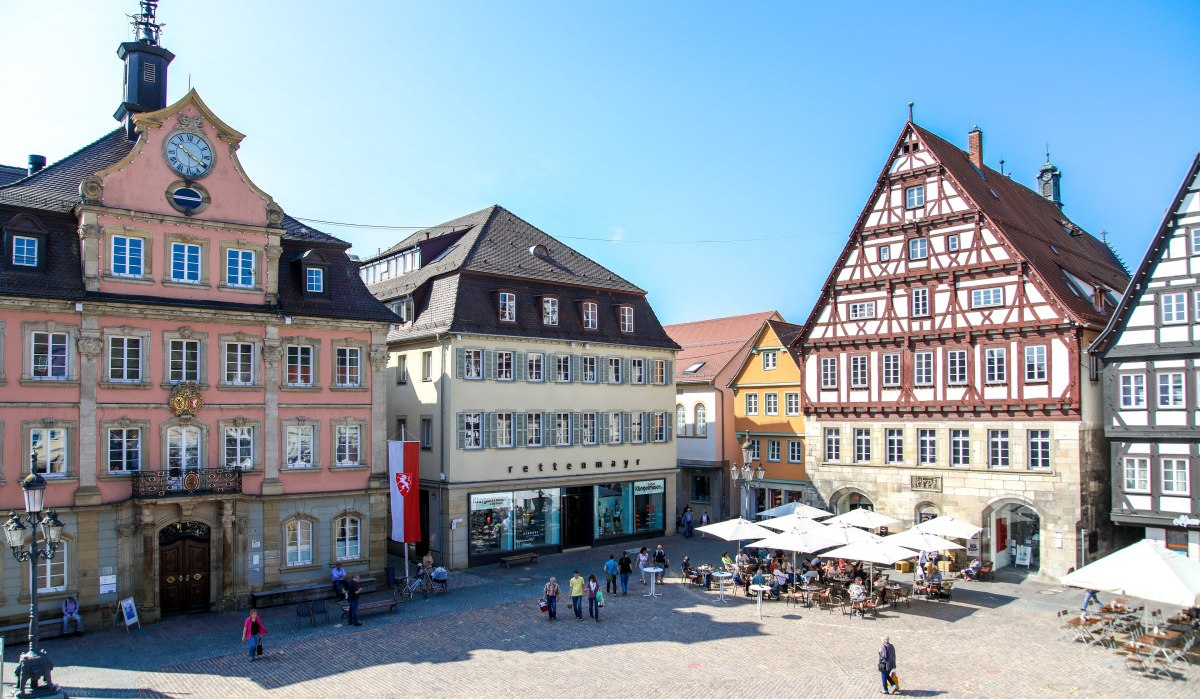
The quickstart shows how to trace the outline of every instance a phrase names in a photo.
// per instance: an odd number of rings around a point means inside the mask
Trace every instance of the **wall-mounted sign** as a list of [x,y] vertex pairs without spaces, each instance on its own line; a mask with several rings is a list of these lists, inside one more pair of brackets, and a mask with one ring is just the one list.
[[470,497],[470,507],[472,511],[487,509],[491,509],[512,508],[513,504],[512,495],[511,491],[506,493],[472,494]]
[[911,476],[910,487],[911,491],[934,492],[942,492],[942,478],[939,476]]
[[635,481],[634,486],[634,491],[635,495],[640,495],[662,493],[665,491],[665,481],[661,480],[650,480],[646,481]]
[[115,593],[116,589],[117,579],[116,575],[99,575],[99,593],[102,594]]
[[1181,514],[1172,520],[1172,524],[1178,527],[1200,527],[1200,519]]

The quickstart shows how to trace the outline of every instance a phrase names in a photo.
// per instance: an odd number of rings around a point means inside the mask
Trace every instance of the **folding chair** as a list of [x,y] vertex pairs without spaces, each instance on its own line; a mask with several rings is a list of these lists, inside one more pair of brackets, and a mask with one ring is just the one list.
[[315,625],[317,615],[324,617],[325,624],[329,622],[329,615],[327,607],[324,600],[318,600],[311,603],[311,614]]

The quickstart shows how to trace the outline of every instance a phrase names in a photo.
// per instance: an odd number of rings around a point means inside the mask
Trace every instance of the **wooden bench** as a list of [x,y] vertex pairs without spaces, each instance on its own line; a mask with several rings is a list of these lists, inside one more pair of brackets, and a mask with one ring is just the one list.
[[521,553],[499,558],[499,564],[503,567],[510,568],[513,564],[530,563],[536,563],[539,556],[537,553]]
[[[306,603],[318,600],[335,598],[333,590],[332,581],[326,581],[279,588],[265,589],[251,593],[251,607],[257,609]],[[364,594],[375,591],[377,587],[377,580],[372,577],[361,577],[360,582],[360,592]]]
[[[22,623],[0,627],[0,635],[3,639],[6,647],[11,647],[25,645],[28,640],[28,621]],[[53,618],[39,618],[38,631],[40,640],[68,635],[62,632],[62,618],[59,614]]]
[[[389,613],[395,610],[399,602],[397,595],[397,588],[391,588],[386,597],[374,600],[364,600],[360,599],[358,609],[359,615],[368,612],[380,609],[386,608]],[[350,604],[347,600],[339,603],[342,610],[341,618],[348,618]]]

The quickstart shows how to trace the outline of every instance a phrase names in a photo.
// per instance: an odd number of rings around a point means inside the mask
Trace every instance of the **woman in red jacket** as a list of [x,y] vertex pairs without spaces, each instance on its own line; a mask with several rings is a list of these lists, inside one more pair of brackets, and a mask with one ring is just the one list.
[[268,633],[265,626],[259,617],[256,609],[251,609],[248,616],[245,620],[242,641],[248,643],[248,652],[250,660],[254,661],[259,643],[261,642],[261,635]]

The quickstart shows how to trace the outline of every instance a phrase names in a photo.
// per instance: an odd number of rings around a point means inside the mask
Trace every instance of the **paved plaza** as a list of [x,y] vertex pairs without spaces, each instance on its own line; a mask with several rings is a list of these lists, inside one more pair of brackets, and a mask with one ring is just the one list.
[[[240,641],[242,612],[175,619],[133,631],[91,631],[82,638],[54,639],[45,644],[58,666],[54,677],[72,697],[189,697],[464,696],[478,697],[539,696],[718,697],[770,696],[863,697],[880,694],[875,652],[886,634],[896,647],[903,694],[911,696],[972,697],[1127,696],[1195,697],[1200,673],[1190,666],[1181,680],[1149,679],[1125,671],[1110,650],[1058,641],[1054,611],[1080,606],[1080,592],[1003,572],[996,582],[959,584],[950,602],[913,601],[910,608],[885,609],[878,619],[856,619],[834,612],[767,601],[760,621],[753,601],[735,591],[727,605],[717,603],[717,593],[679,584],[670,573],[661,598],[642,597],[647,589],[633,580],[629,597],[608,597],[599,622],[575,622],[568,599],[559,605],[559,621],[550,624],[534,602],[549,574],[564,583],[574,568],[598,574],[611,549],[599,548],[544,557],[539,564],[507,570],[496,566],[455,574],[450,594],[402,605],[396,613],[364,615],[364,627],[345,627],[336,617],[320,627],[295,629],[292,608],[265,609],[267,655],[251,664]],[[685,552],[696,562],[715,561],[730,545],[718,541],[672,537],[642,543],[666,545],[675,572]],[[6,690],[18,649],[10,648],[6,658]]]

